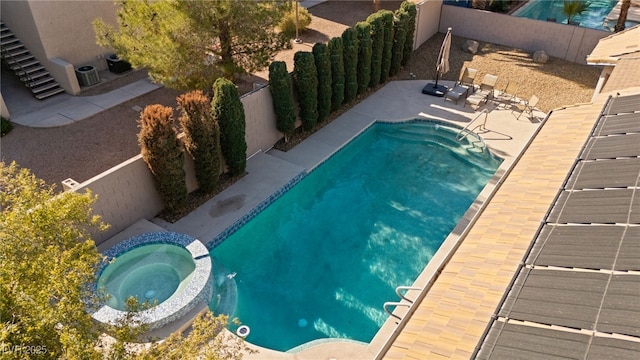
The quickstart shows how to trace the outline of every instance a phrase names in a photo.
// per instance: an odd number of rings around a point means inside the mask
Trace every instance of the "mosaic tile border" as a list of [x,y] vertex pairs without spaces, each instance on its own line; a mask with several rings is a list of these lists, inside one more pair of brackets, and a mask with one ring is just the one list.
[[[149,330],[159,328],[185,315],[203,301],[209,301],[213,292],[212,262],[207,248],[202,242],[188,235],[171,232],[154,232],[135,236],[115,245],[104,252],[106,259],[102,263],[98,272],[98,277],[111,260],[126,252],[145,245],[158,244],[168,244],[180,246],[189,251],[195,264],[194,272],[187,286],[182,292],[174,294],[168,299],[154,307],[139,313],[140,319],[149,326]],[[113,325],[127,313],[104,305],[91,315],[96,320],[106,324]]]

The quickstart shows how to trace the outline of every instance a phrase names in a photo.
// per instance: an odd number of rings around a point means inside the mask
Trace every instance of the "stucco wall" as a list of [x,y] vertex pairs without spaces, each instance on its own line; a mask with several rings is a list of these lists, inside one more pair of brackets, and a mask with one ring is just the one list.
[[586,65],[586,57],[593,49],[601,38],[608,36],[609,32],[549,22],[540,21],[484,11],[454,6],[443,5],[439,31],[444,33],[451,26],[453,35],[517,48],[532,52],[539,50],[544,50],[551,56]]
[[416,24],[416,30],[414,40],[414,49],[416,49],[435,34],[439,31],[440,16],[442,5],[442,0],[426,0],[416,4],[417,9]]
[[247,153],[248,157],[256,152],[261,150],[265,151],[271,148],[283,135],[277,130],[275,116],[273,109],[271,92],[268,87],[264,87],[249,94],[245,95],[241,98],[245,111],[246,123],[246,131]]

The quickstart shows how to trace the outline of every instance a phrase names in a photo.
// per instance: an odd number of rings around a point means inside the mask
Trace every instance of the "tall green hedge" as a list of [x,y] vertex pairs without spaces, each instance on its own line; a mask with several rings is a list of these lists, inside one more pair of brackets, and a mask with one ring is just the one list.
[[326,44],[318,42],[313,46],[312,51],[314,58],[317,72],[318,84],[318,122],[325,121],[331,111],[332,85],[331,65],[328,47]]
[[227,79],[223,78],[218,78],[213,85],[214,95],[212,102],[212,106],[215,117],[218,119],[221,132],[220,136],[222,153],[226,161],[230,175],[236,175],[243,174],[246,168],[247,146],[245,138],[246,121],[245,116],[244,109],[239,97],[238,91],[234,83]]
[[328,46],[330,58],[332,79],[332,87],[331,110],[333,111],[339,108],[344,101],[345,93],[345,75],[343,53],[344,52],[343,45],[343,41],[341,37],[334,37],[328,42]]
[[294,70],[293,74],[295,87],[298,96],[297,97],[300,108],[299,114],[302,121],[303,129],[310,131],[316,126],[318,117],[318,81],[316,68],[313,54],[311,52],[299,51],[294,54]]
[[295,122],[296,118],[291,79],[286,67],[285,61],[273,61],[269,67],[269,86],[272,98],[276,120],[276,126],[278,130],[284,134],[286,142],[291,136],[295,129]]
[[364,93],[369,85],[371,77],[371,60],[372,56],[371,37],[371,25],[367,22],[356,22],[355,28],[357,33],[358,45],[358,58],[357,69],[358,89],[357,93],[360,94]]
[[194,160],[195,175],[200,190],[204,192],[210,192],[214,190],[219,180],[221,169],[221,160],[220,137],[219,127],[216,119],[213,114],[210,98],[200,90],[195,90],[186,93],[178,97],[177,100],[181,113],[179,121],[185,134],[184,141],[185,147]]
[[369,83],[369,87],[375,87],[380,83],[381,73],[382,57],[384,46],[384,23],[381,10],[368,16],[367,21],[371,26],[371,74]]
[[394,30],[393,26],[394,18],[393,12],[386,10],[381,10],[384,31],[383,42],[383,46],[381,68],[380,83],[385,83],[388,78],[390,70],[392,57],[392,51]]
[[392,57],[389,75],[392,76],[396,75],[400,70],[403,58],[404,50],[404,46],[406,38],[406,28],[409,15],[406,11],[397,11],[394,20],[394,35],[392,49]]
[[401,62],[402,66],[407,64],[413,51],[413,46],[417,12],[416,5],[413,3],[408,1],[404,1],[398,10],[406,12],[409,16],[406,25],[406,36],[404,46],[403,57]]
[[358,46],[356,30],[352,27],[351,27],[344,30],[342,34],[343,46],[343,55],[345,80],[344,103],[348,103],[354,100],[357,94],[358,88]]
[[138,139],[143,159],[147,164],[153,175],[156,186],[167,210],[173,213],[187,204],[188,195],[184,165],[184,154],[179,140],[177,130],[174,123],[173,108],[155,104],[147,106],[143,110],[139,119],[140,129]]

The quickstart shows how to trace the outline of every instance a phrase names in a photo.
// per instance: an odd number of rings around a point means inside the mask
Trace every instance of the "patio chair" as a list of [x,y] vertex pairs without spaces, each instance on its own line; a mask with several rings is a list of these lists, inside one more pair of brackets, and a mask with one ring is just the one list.
[[486,74],[483,78],[478,91],[474,92],[474,94],[466,98],[465,104],[468,103],[473,106],[474,105],[479,107],[481,103],[488,103],[489,99],[494,97],[495,86],[498,80],[497,76],[489,74]]
[[516,94],[519,88],[519,84],[515,82],[508,82],[505,88],[501,92],[499,96],[499,101],[506,105],[511,104],[511,102],[517,102],[517,99]]
[[451,99],[457,104],[458,100],[463,97],[466,98],[468,95],[470,90],[474,89],[474,85],[473,82],[477,74],[477,70],[472,68],[465,68],[463,72],[461,73],[459,78],[454,85],[454,87],[449,89],[448,93],[445,93],[444,100]]
[[532,95],[530,99],[527,101],[522,101],[521,103],[517,104],[516,105],[517,109],[521,112],[518,116],[517,118],[518,120],[523,113],[528,113],[531,121],[533,118],[533,111],[539,100],[538,96]]

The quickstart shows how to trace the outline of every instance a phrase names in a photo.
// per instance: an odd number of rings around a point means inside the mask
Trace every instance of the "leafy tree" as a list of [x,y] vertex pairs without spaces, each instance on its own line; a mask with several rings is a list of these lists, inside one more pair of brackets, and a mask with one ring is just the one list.
[[344,103],[348,103],[354,100],[357,94],[358,88],[358,47],[356,30],[352,27],[351,27],[344,30],[342,34],[343,44],[343,56],[345,76],[345,94]]
[[274,26],[281,20],[286,2],[274,0],[248,1],[224,0],[209,1],[205,0],[182,1],[172,0],[160,1],[118,0],[117,27],[112,26],[99,19],[93,22],[98,45],[113,48],[120,58],[125,59],[137,68],[146,68],[153,80],[171,88],[186,90],[211,87],[216,78],[223,76],[229,78],[245,72],[252,72],[266,67],[277,52],[290,44],[284,35],[276,31]]
[[407,12],[401,11],[397,11],[396,16],[394,20],[394,36],[392,50],[392,58],[389,73],[392,76],[397,74],[400,70],[404,52],[404,45],[406,38],[406,25],[409,16]]
[[295,87],[300,108],[299,114],[302,121],[303,129],[310,132],[316,125],[318,117],[318,84],[317,71],[313,54],[311,52],[299,51],[294,54],[294,69],[293,74]]
[[344,101],[345,89],[345,75],[343,55],[344,50],[343,47],[343,41],[341,37],[333,37],[328,43],[331,67],[332,83],[332,88],[331,109],[334,110],[338,109]]
[[371,34],[371,25],[367,22],[358,22],[355,26],[358,42],[358,60],[357,64],[358,94],[364,93],[369,85],[371,77],[371,61],[372,57]]
[[178,97],[177,102],[181,111],[181,115],[179,121],[185,134],[184,141],[185,147],[194,160],[195,174],[200,189],[204,192],[210,192],[214,190],[219,180],[221,169],[220,129],[216,119],[213,114],[209,97],[200,90],[194,90]]
[[574,17],[578,15],[587,10],[590,5],[590,3],[583,0],[563,0],[563,12],[567,17],[567,24],[574,24]]
[[147,106],[142,112],[139,120],[140,128],[138,139],[142,156],[154,176],[155,184],[168,211],[174,212],[186,205],[188,193],[186,183],[186,176],[184,168],[184,153],[182,149],[174,122],[172,108],[156,104]]
[[246,129],[246,120],[243,106],[236,87],[231,81],[220,77],[214,84],[214,97],[212,103],[213,111],[220,124],[221,133],[220,137],[222,153],[226,161],[229,168],[229,172],[233,175],[244,174],[246,167],[246,158],[247,146],[245,137]]
[[[286,35],[289,39],[296,35],[296,10],[295,6],[289,6],[289,8],[284,14],[278,25],[278,27],[282,33]],[[297,28],[299,32],[306,30],[312,21],[312,16],[310,12],[306,8],[302,6],[298,6],[297,12],[298,12]]]
[[375,87],[380,83],[381,75],[382,58],[384,46],[384,24],[381,11],[369,15],[366,21],[371,25],[371,73],[369,83],[369,87]]
[[89,191],[84,193],[66,192],[56,194],[54,187],[37,178],[26,169],[21,169],[14,162],[8,166],[0,161],[0,295],[0,310],[2,357],[25,358],[25,353],[20,351],[20,346],[32,345],[40,357],[76,359],[102,359],[101,355],[94,349],[98,334],[90,316],[86,311],[86,300],[96,299],[90,285],[95,279],[95,272],[101,258],[88,231],[107,228],[99,217],[92,215],[91,208],[96,197]]
[[414,36],[415,32],[417,10],[416,6],[413,2],[407,1],[403,1],[400,6],[399,10],[408,13],[408,19],[406,25],[406,36],[405,40],[403,57],[401,63],[403,66],[407,64],[413,51]]
[[392,57],[392,51],[394,31],[393,22],[394,24],[394,16],[392,11],[386,10],[382,10],[380,11],[382,19],[384,32],[381,68],[380,82],[381,84],[386,82],[388,78],[390,70]]
[[295,119],[296,121],[295,107],[292,94],[292,86],[291,79],[286,67],[286,63],[282,61],[273,61],[269,68],[269,88],[272,95],[273,106],[276,118],[276,125],[278,130],[284,134],[285,142],[291,137],[295,129]]
[[331,87],[332,83],[331,64],[327,45],[319,42],[313,45],[312,51],[314,58],[317,72],[318,84],[318,121],[320,122],[325,120],[328,116],[331,110],[331,100],[332,96]]
[[614,32],[619,32],[625,29],[625,25],[628,14],[628,11],[631,5],[631,0],[623,0],[621,6],[621,10],[616,24],[614,28]]

